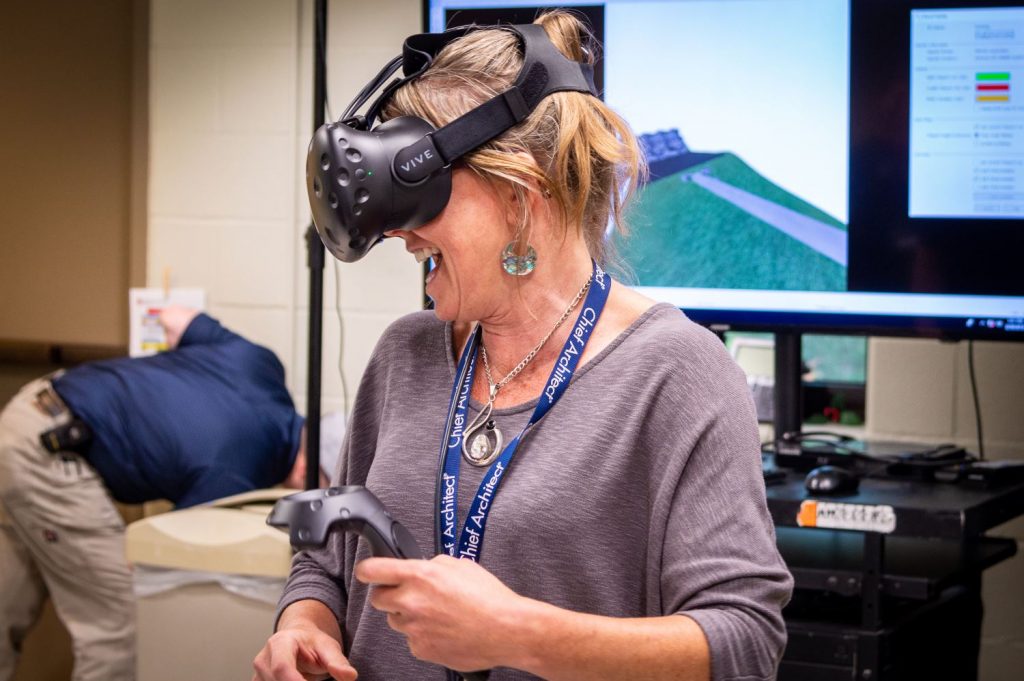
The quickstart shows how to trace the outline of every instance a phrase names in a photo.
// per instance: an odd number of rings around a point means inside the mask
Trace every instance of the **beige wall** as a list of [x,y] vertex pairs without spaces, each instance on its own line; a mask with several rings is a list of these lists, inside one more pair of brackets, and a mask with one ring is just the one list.
[[[144,12],[146,3],[118,0],[85,3],[74,0],[54,0],[46,3],[10,2],[0,3],[0,82],[5,90],[0,115],[0,183],[4,194],[0,206],[0,339],[71,343],[123,345],[126,341],[126,291],[131,273],[130,241],[145,232],[141,221],[132,222],[132,181],[144,170],[132,165],[132,133],[138,112],[132,106],[132,96],[139,91],[132,76],[135,5]],[[137,255],[133,263],[138,270],[142,261]]]
[[[0,123],[0,340],[69,345],[124,346],[127,340],[126,287],[144,280],[145,200],[147,0],[107,0],[85,3],[75,0],[54,0],[43,3],[0,2],[0,81],[4,89]],[[58,681],[71,677],[71,651],[68,636],[49,605],[27,639],[16,681]],[[0,402],[4,403],[22,383],[56,367],[35,361],[0,364]]]
[[[310,218],[303,182],[304,154],[312,129],[312,3],[293,0],[222,0],[218,2],[154,0],[152,4],[149,232],[147,259],[150,284],[158,285],[164,268],[170,268],[173,285],[205,287],[212,313],[228,325],[275,350],[286,366],[290,388],[302,408],[305,393],[308,310],[308,278],[303,234]],[[397,243],[380,246],[372,259],[340,269],[340,298],[335,295],[335,263],[330,261],[325,271],[324,361],[323,376],[324,409],[341,408],[343,391],[338,369],[339,355],[353,391],[377,338],[391,320],[420,306],[419,270]],[[397,50],[402,38],[420,27],[416,0],[376,2],[361,13],[337,0],[329,6],[329,96],[335,109]],[[345,328],[343,337],[334,306],[339,299]]]
[[[925,440],[932,442],[954,442],[975,451],[978,447],[974,408],[969,377],[967,344],[920,340],[874,338],[869,343],[867,412],[868,435],[875,438]],[[1024,343],[977,342],[974,349],[976,378],[987,455],[994,457],[1024,458]]]

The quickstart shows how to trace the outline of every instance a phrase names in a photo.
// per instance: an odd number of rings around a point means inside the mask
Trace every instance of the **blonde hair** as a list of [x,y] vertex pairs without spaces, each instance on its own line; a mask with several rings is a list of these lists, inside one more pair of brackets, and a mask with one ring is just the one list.
[[[580,92],[559,92],[546,97],[524,121],[463,157],[460,162],[491,183],[509,183],[517,199],[515,234],[519,250],[524,249],[531,221],[527,192],[539,190],[551,199],[565,235],[570,228],[579,230],[593,259],[605,266],[609,258],[606,238],[610,226],[624,235],[627,231],[622,212],[645,168],[637,140],[626,122],[596,97]],[[524,63],[516,34],[502,29],[478,29],[444,47],[424,74],[399,89],[385,106],[383,119],[415,114],[439,128],[511,87]],[[555,46],[569,59],[592,64],[596,57],[596,41],[582,22],[570,12],[555,10],[540,15],[534,23],[541,25]]]

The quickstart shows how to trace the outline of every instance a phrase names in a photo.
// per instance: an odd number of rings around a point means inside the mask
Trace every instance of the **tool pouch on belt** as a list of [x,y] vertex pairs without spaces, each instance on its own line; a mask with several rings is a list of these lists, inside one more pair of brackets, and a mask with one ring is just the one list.
[[43,447],[52,453],[67,451],[75,452],[80,454],[85,452],[93,437],[92,431],[87,424],[79,419],[72,419],[69,423],[46,431],[40,434],[40,441]]

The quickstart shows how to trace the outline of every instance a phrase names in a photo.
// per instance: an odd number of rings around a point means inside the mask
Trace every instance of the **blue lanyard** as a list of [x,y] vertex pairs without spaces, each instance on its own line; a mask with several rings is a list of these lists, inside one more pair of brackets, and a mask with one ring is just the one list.
[[467,406],[470,395],[482,330],[479,325],[460,356],[453,386],[444,440],[441,445],[439,472],[436,495],[438,511],[435,526],[435,552],[478,561],[482,548],[487,519],[499,486],[523,437],[529,429],[543,418],[567,388],[592,331],[602,312],[611,288],[611,278],[594,262],[590,287],[574,325],[553,368],[533,414],[525,427],[505,448],[486,473],[471,506],[457,545],[456,540],[457,492],[460,470],[463,430],[467,423]]

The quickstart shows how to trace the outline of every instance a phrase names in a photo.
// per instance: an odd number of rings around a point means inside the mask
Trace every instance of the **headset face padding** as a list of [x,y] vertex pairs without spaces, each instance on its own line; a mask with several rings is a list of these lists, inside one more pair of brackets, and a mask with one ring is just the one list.
[[420,140],[435,128],[419,117],[406,116],[393,119],[369,131],[358,129],[340,122],[330,123],[317,130],[309,146],[306,165],[307,186],[314,223],[327,250],[343,262],[353,262],[359,259],[390,230],[415,228],[428,222],[439,214],[447,203],[451,190],[450,168],[442,167],[414,185],[399,181],[392,175],[392,161],[398,152]]
[[[451,163],[524,120],[545,96],[562,90],[594,93],[592,68],[565,58],[550,41],[540,25],[503,26],[517,35],[524,49],[524,65],[513,86],[439,129],[415,116],[401,116],[372,128],[377,113],[398,86],[423,74],[434,57],[445,45],[474,29],[465,27],[438,34],[418,34],[406,40],[402,57],[392,60],[349,106],[341,120],[319,127],[309,145],[306,164],[306,184],[314,223],[328,252],[347,263],[360,259],[391,230],[412,230],[430,221],[443,210],[451,195]],[[351,115],[402,65],[405,77],[390,84],[370,107],[366,118]]]

